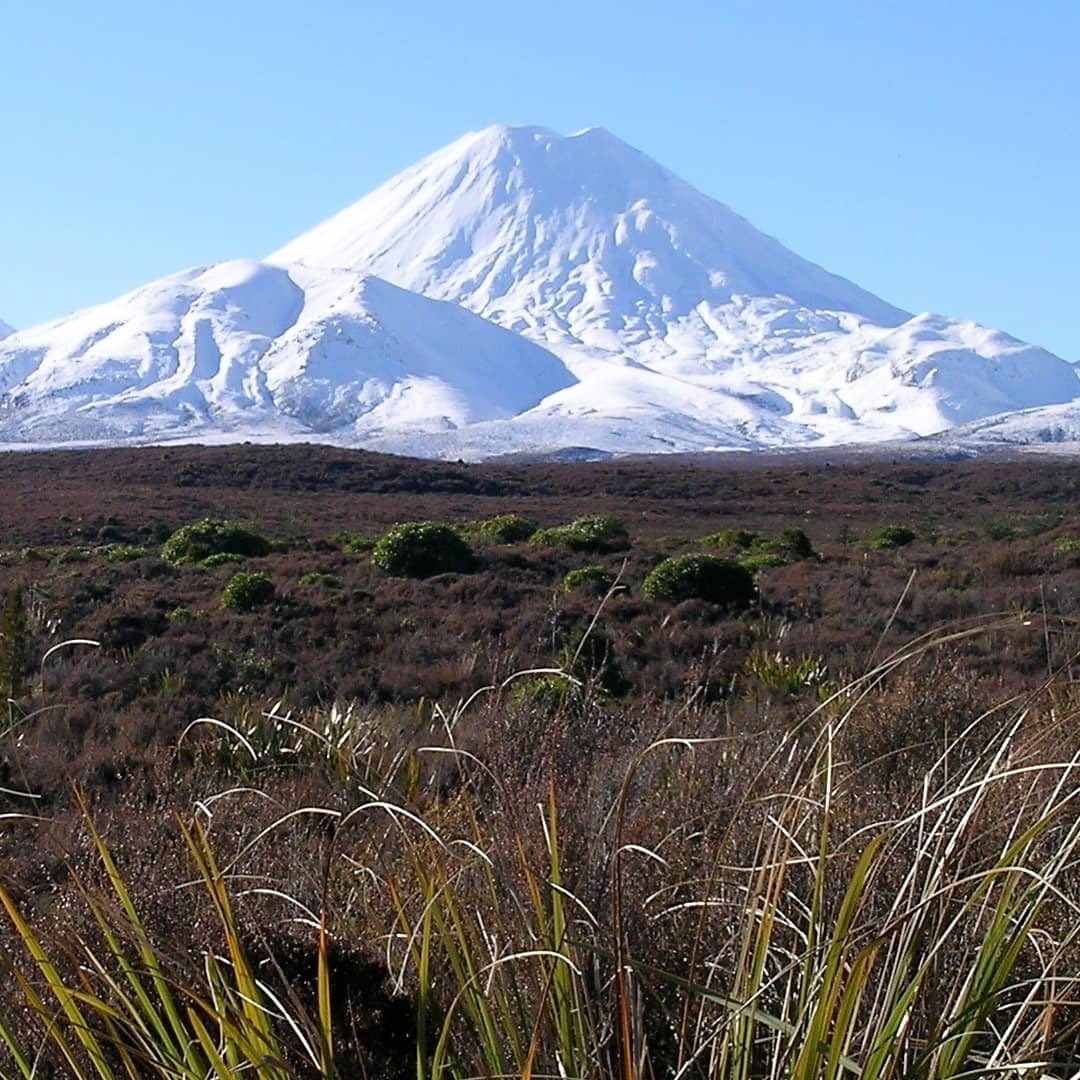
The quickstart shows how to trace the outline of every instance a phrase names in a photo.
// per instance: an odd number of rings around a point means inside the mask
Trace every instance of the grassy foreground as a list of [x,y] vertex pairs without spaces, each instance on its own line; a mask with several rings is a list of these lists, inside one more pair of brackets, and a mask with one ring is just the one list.
[[[1080,744],[1071,664],[1061,665],[1039,685],[925,744],[885,748],[879,760],[851,757],[852,733],[890,688],[955,644],[1038,631],[1020,616],[972,623],[913,642],[841,688],[822,690],[820,703],[786,729],[735,730],[720,710],[685,700],[605,741],[591,688],[555,681],[560,697],[532,696],[512,740],[502,731],[519,678],[446,709],[421,705],[407,738],[377,713],[338,708],[298,716],[273,707],[242,730],[210,718],[188,726],[177,752],[220,782],[161,834],[173,837],[152,877],[187,866],[153,897],[95,824],[95,810],[76,792],[82,827],[55,835],[67,872],[62,888],[44,895],[11,882],[0,893],[7,924],[1,933],[3,1077],[578,1077],[862,1077],[1077,1076],[1078,875]],[[5,813],[4,830],[24,829],[39,846],[54,827],[46,813]],[[283,771],[322,801],[286,801],[260,782]],[[491,740],[458,739],[480,715]]]

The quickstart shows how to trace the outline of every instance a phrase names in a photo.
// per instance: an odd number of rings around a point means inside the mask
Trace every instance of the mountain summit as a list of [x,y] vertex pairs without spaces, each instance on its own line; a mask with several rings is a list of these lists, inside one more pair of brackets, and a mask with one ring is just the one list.
[[512,452],[551,453],[570,448],[641,453],[881,441],[926,435],[1015,410],[1047,407],[1080,400],[1077,370],[1058,357],[993,330],[931,314],[910,315],[797,255],[608,132],[595,127],[564,137],[539,127],[496,127],[464,136],[259,262],[239,260],[172,275],[102,306],[0,341],[0,442],[145,442],[171,439],[312,439],[422,455],[478,458]]
[[803,307],[851,312],[884,325],[898,325],[907,314],[785,249],[722,204],[707,197],[602,128],[590,128],[565,138],[543,128],[495,126],[463,138],[411,167],[354,204],[271,255],[269,261],[325,267],[363,268],[403,287],[461,304],[500,323],[517,313],[582,339],[642,329],[654,337],[671,329],[704,302],[716,307],[737,296],[783,296]]
[[14,333],[14,328],[0,319],[0,339],[1,339]]

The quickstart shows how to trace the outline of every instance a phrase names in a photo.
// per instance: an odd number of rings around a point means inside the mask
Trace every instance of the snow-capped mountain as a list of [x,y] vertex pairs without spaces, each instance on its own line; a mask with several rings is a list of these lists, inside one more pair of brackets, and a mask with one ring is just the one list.
[[1,319],[0,320],[0,339],[8,336],[15,332],[13,327],[8,324]]
[[702,194],[603,129],[591,128],[566,138],[541,128],[496,126],[465,137],[412,166],[348,208],[269,256],[271,262],[302,262],[313,266],[364,268],[412,290],[462,304],[519,332],[535,326],[603,349],[637,344],[669,338],[703,302],[715,308],[737,297],[788,297],[788,306],[849,312],[883,325],[897,325],[908,316],[856,286],[795,255],[724,206]]
[[934,315],[912,316],[787,250],[734,213],[600,128],[564,137],[543,129],[497,127],[471,134],[418,163],[260,263],[233,262],[173,275],[113,302],[0,341],[0,441],[148,441],[175,438],[309,438],[431,456],[478,457],[579,447],[609,452],[658,452],[909,439],[1014,410],[1058,405],[1080,400],[1080,379],[1071,364],[1000,332]]
[[384,426],[419,432],[514,416],[574,381],[561,362],[547,351],[462,309],[405,291],[374,277],[350,271],[320,272],[239,261],[184,272],[157,281],[117,300],[0,341],[0,441],[141,441],[227,432],[294,439],[342,432],[348,442],[379,434]]
[[[445,452],[489,453],[505,442],[533,449],[567,440],[613,450],[653,450],[879,440],[926,434],[1003,411],[1066,401],[1080,396],[1080,381],[1071,365],[1042,350],[983,327],[927,314],[915,318],[805,260],[601,128],[562,137],[544,129],[495,127],[465,137],[400,174],[352,206],[270,255],[268,261],[366,269],[411,290],[458,303],[549,348],[561,356],[580,381],[509,424],[458,433],[446,441]],[[407,432],[387,445],[408,450]]]

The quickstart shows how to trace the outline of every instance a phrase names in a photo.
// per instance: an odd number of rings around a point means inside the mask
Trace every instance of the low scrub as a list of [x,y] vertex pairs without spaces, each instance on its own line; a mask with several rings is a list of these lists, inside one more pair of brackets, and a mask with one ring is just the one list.
[[738,552],[745,551],[753,547],[761,538],[757,532],[742,528],[733,528],[720,531],[709,535],[702,538],[701,543],[706,546],[718,548],[730,552]]
[[696,599],[737,608],[747,607],[755,599],[756,591],[752,573],[738,563],[712,555],[690,554],[665,559],[649,573],[642,585],[641,592],[646,598],[676,603]]
[[471,523],[466,528],[467,533],[482,542],[497,544],[509,544],[529,540],[537,531],[536,524],[520,515],[511,513],[500,515],[487,519]]
[[229,565],[233,565],[246,562],[248,557],[244,555],[228,552],[220,552],[199,561],[198,565],[205,569],[211,569],[222,566]]
[[221,593],[220,604],[221,608],[246,612],[251,611],[268,603],[275,595],[276,590],[273,582],[266,574],[258,572],[239,572],[234,575],[225,586]]
[[[761,738],[683,738],[674,721],[654,740],[615,733],[607,777],[555,768],[558,738],[542,739],[525,761],[517,743],[499,765],[445,743],[441,754],[410,752],[367,716],[336,707],[325,715],[269,713],[246,727],[196,720],[182,749],[231,785],[162,828],[153,812],[135,828],[157,827],[164,849],[152,868],[112,841],[78,791],[67,835],[79,840],[63,862],[63,909],[54,920],[32,890],[0,883],[0,915],[5,931],[0,1043],[4,1076],[197,1080],[235,1075],[264,1080],[343,1077],[675,1077],[915,1080],[1075,1076],[1078,925],[1073,897],[1080,842],[1076,756],[1030,730],[1030,700],[1013,715],[984,715],[947,740],[913,779],[914,801],[869,800],[842,748],[843,731],[896,664],[920,660],[915,650],[846,687],[851,708],[819,707],[791,730]],[[576,723],[575,758],[590,753],[590,713],[566,708],[569,682],[554,678],[510,702],[510,708],[548,703],[516,718],[562,739]],[[280,774],[340,779],[335,800],[287,808],[250,785]],[[432,713],[416,736],[428,750],[443,732],[464,727],[466,706]],[[183,912],[163,938],[153,895],[162,889]],[[13,813],[5,827],[36,836],[44,819]],[[452,796],[437,761],[453,758]],[[236,837],[223,825],[233,803]],[[359,959],[379,955],[386,969]]]
[[737,560],[738,564],[752,574],[756,574],[767,569],[771,569],[787,565],[789,561],[783,555],[772,551],[750,551],[741,555]]
[[344,586],[341,578],[334,574],[321,572],[310,572],[303,574],[297,581],[302,586],[313,586],[331,590],[339,590]]
[[611,589],[615,582],[615,575],[603,566],[593,564],[588,566],[576,568],[568,572],[562,580],[559,587],[561,592],[566,593],[580,592],[586,595],[597,597],[603,596]]
[[113,563],[131,561],[147,557],[150,553],[149,549],[144,546],[139,545],[115,544],[104,548],[105,560]]
[[767,541],[764,545],[767,549],[794,559],[815,559],[817,555],[807,534],[800,528],[786,528],[776,537]]
[[623,550],[629,547],[629,536],[625,525],[617,519],[608,515],[588,514],[577,518],[565,525],[539,530],[531,537],[534,543],[555,546],[563,546],[575,551],[603,553]]
[[378,537],[373,537],[366,534],[348,530],[342,530],[331,536],[329,540],[347,554],[356,554],[370,552],[378,541]]
[[177,529],[166,541],[162,549],[162,558],[176,565],[202,562],[214,556],[227,555],[246,557],[268,555],[273,548],[270,540],[258,533],[237,523],[222,519],[205,518],[200,521]]
[[869,550],[889,550],[908,545],[916,539],[916,533],[907,526],[900,524],[889,524],[881,528],[866,540],[865,545]]
[[816,558],[817,554],[807,534],[800,528],[785,528],[778,536],[768,537],[748,529],[736,528],[726,530],[704,537],[701,542],[705,546],[717,548],[754,573],[764,569],[782,566],[794,561]]
[[380,538],[372,550],[372,562],[378,567],[395,576],[423,578],[449,572],[468,573],[476,568],[477,560],[470,547],[457,530],[447,524],[436,522],[414,522],[395,525]]

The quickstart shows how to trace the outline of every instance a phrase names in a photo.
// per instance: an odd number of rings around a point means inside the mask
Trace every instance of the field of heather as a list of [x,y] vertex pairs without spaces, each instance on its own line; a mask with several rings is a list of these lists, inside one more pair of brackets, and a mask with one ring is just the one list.
[[157,448],[0,456],[11,513],[0,528],[0,677],[7,706],[0,732],[0,1075],[116,1077],[943,1077],[1076,1075],[1080,796],[1080,477],[1072,463],[1046,460],[947,463],[745,458],[560,465],[444,465],[323,447]]

